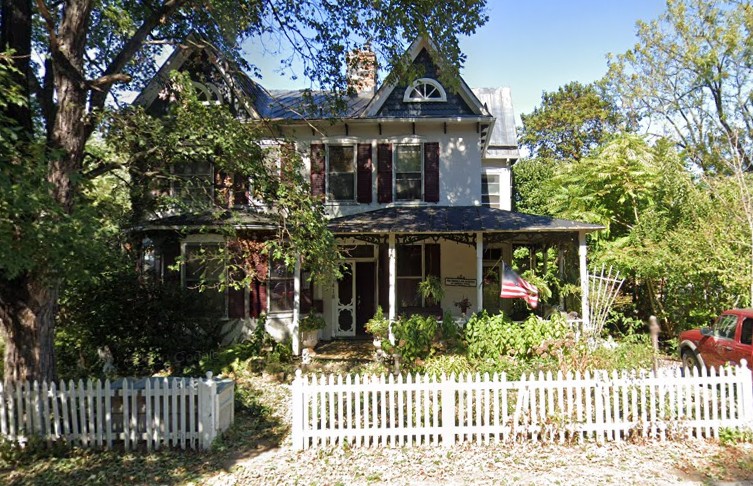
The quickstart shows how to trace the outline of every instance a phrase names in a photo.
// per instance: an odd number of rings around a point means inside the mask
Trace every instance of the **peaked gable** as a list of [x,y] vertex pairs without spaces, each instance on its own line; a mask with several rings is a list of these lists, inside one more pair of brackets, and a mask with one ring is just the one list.
[[[471,116],[476,115],[470,106],[458,93],[445,90],[446,101],[428,101],[424,102],[404,101],[406,90],[413,84],[409,82],[397,84],[375,115],[379,117],[414,117],[435,116],[439,117],[450,116]],[[414,64],[420,66],[423,79],[438,80],[439,75],[438,68],[426,49],[422,49],[414,61]]]
[[210,99],[229,104],[235,112],[253,118],[259,118],[259,114],[251,100],[265,95],[264,90],[254,83],[233,63],[228,61],[207,43],[195,34],[191,34],[182,45],[177,46],[156,74],[134,100],[133,104],[142,106],[154,115],[165,112],[168,102],[159,96],[169,80],[171,71],[187,71],[199,91]]
[[[412,81],[385,83],[379,89],[363,112],[362,117],[436,117],[479,116],[490,117],[489,112],[478,99],[463,79],[459,77],[456,91],[445,90],[441,100],[434,100],[422,102],[406,101],[406,90],[413,85]],[[406,52],[406,56],[416,65],[420,66],[423,73],[422,78],[438,83],[439,73],[438,66],[435,61],[438,55],[436,47],[430,39],[418,37]]]

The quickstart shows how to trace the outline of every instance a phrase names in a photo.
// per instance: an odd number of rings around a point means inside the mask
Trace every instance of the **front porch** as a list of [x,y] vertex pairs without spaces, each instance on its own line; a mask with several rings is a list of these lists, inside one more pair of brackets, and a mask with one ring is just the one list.
[[[466,207],[441,207],[415,206],[386,208],[333,219],[328,226],[335,234],[346,257],[343,269],[343,277],[329,295],[322,295],[324,316],[328,324],[321,334],[324,339],[366,336],[365,324],[373,315],[378,304],[391,321],[403,314],[428,313],[441,317],[446,311],[458,318],[463,312],[457,304],[466,300],[468,314],[484,309],[490,312],[509,311],[510,301],[499,299],[499,273],[502,262],[511,263],[513,249],[518,246],[536,247],[542,245],[577,248],[581,293],[580,314],[588,325],[588,283],[586,263],[586,235],[603,227],[597,225],[476,206]],[[431,304],[417,292],[419,283],[430,276],[438,278],[444,291],[441,301]]]

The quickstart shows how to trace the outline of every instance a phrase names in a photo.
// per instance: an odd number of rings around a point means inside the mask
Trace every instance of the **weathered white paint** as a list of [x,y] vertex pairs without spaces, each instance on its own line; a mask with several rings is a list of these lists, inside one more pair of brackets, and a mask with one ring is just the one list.
[[589,282],[587,264],[587,252],[586,231],[579,231],[579,269],[581,289],[581,304],[582,308],[581,312],[581,316],[584,328],[590,328],[589,290]]
[[300,319],[300,302],[301,280],[301,267],[300,256],[296,260],[294,268],[294,276],[293,317],[291,325],[292,345],[292,350],[295,355],[300,355],[301,351],[301,335],[299,327]]
[[461,310],[454,304],[467,297],[471,303],[470,311],[478,308],[478,296],[475,287],[458,287],[445,285],[445,279],[459,277],[472,278],[476,277],[475,267],[476,253],[472,246],[440,239],[441,277],[445,293],[442,302],[442,308],[457,317],[461,315]]
[[483,253],[484,250],[483,245],[483,233],[477,232],[475,236],[476,240],[476,278],[477,282],[476,289],[476,307],[477,311],[481,311],[483,308]]
[[145,444],[148,451],[162,447],[208,449],[217,435],[228,428],[234,421],[234,383],[224,379],[222,390],[218,392],[218,383],[209,372],[206,379],[188,378],[148,378],[142,388],[136,388],[134,379],[121,379],[117,387],[115,382],[96,380],[60,382],[25,382],[7,385],[0,383],[0,437],[12,442],[27,443],[33,434],[50,444],[56,441],[65,441],[69,444],[84,447],[103,447],[110,449],[117,443],[122,443],[127,451]]
[[[407,445],[441,445],[447,447],[463,441],[480,443],[555,442],[594,440],[598,442],[631,440],[638,436],[644,440],[666,440],[669,434],[686,438],[718,438],[722,428],[747,429],[753,422],[753,377],[744,359],[740,366],[715,370],[662,369],[658,374],[648,370],[603,371],[567,373],[528,375],[517,381],[508,381],[505,374],[431,377],[427,375],[348,376],[303,376],[299,370],[293,383],[293,448],[299,450],[317,446],[328,447],[349,445],[403,447]],[[706,393],[719,388],[723,393]]]
[[[397,286],[396,282],[397,270],[396,239],[395,234],[389,234],[388,239],[388,261],[389,269],[388,273],[389,277],[389,285],[388,289],[389,295],[389,308],[388,317],[391,323],[396,320],[397,300]],[[394,337],[390,328],[390,342],[394,342]]]

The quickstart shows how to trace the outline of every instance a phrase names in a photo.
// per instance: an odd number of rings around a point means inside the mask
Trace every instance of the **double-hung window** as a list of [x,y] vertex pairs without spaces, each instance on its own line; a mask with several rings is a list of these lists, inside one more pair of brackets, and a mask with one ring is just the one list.
[[171,190],[172,196],[177,199],[183,204],[191,207],[198,206],[205,206],[210,202],[213,195],[213,168],[211,162],[184,162],[175,164],[172,168],[173,178],[172,177]]
[[283,261],[275,261],[270,265],[269,288],[270,303],[269,310],[270,313],[277,313],[292,312],[293,308],[294,290],[294,279],[292,270],[287,267]]
[[327,168],[327,178],[328,180],[327,189],[328,199],[336,201],[355,201],[355,185],[356,181],[355,172],[355,147],[352,145],[328,145],[327,150],[328,159]]
[[225,264],[221,256],[219,244],[193,243],[187,243],[185,247],[184,285],[187,290],[201,292],[203,298],[207,299],[206,304],[215,315],[226,316],[226,292],[219,290],[225,276]]
[[422,200],[423,175],[422,168],[422,145],[418,144],[402,145],[395,145],[394,157],[395,167],[395,199],[401,201]]
[[500,174],[492,172],[484,172],[482,175],[482,205],[486,207],[495,208],[501,208],[501,178]]

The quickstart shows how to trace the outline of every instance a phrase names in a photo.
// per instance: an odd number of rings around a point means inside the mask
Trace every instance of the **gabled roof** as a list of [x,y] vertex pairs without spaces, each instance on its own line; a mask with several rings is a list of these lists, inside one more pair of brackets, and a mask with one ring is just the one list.
[[257,119],[261,117],[255,106],[253,93],[249,92],[250,83],[256,87],[261,88],[250,80],[235,63],[229,61],[208,42],[199,35],[194,33],[188,35],[186,40],[174,50],[156,74],[134,100],[132,104],[148,107],[154,103],[163,87],[169,78],[171,72],[179,70],[193,54],[199,51],[205,51],[209,53],[210,60],[225,83],[239,101],[241,106],[251,118]]
[[[377,91],[364,110],[361,116],[367,118],[376,117],[386,101],[397,87],[400,83],[396,80],[382,85]],[[419,55],[425,50],[435,63],[439,56],[438,50],[432,40],[422,36],[416,39],[406,51],[405,55],[410,62],[415,62]],[[459,76],[457,93],[462,98],[473,113],[478,116],[490,116],[488,111],[479,100],[463,79]],[[386,79],[390,79],[389,74]]]

